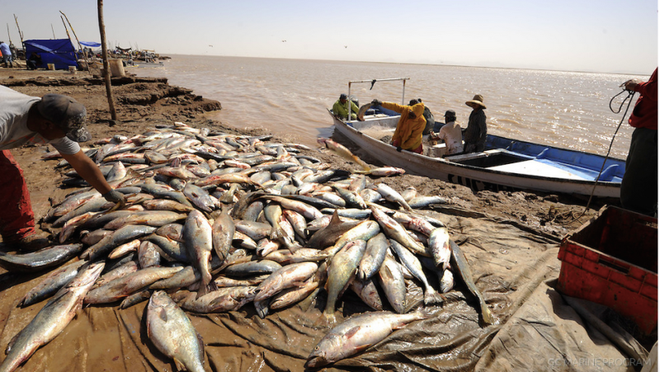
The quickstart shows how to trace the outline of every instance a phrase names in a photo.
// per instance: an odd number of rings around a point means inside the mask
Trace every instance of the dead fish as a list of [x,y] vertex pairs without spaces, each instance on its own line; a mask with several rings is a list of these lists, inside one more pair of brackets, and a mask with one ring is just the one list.
[[273,297],[269,304],[269,308],[273,310],[280,309],[293,305],[304,299],[317,289],[319,285],[319,281],[311,277],[301,286],[297,288],[290,288],[283,291]]
[[413,198],[408,201],[408,205],[412,208],[418,209],[427,207],[433,204],[447,204],[448,202],[446,198],[439,196],[418,196]]
[[318,144],[323,146],[330,150],[341,157],[358,165],[362,167],[363,170],[368,171],[372,168],[359,158],[350,152],[347,148],[340,144],[330,139],[326,138],[317,138]]
[[385,259],[379,270],[379,277],[381,285],[391,306],[397,313],[401,314],[405,312],[406,302],[406,287],[403,274],[400,267],[391,254],[388,254]]
[[363,302],[373,309],[378,311],[382,311],[383,307],[381,298],[373,279],[362,280],[356,277],[350,284],[351,289],[358,295]]
[[82,244],[69,244],[67,245],[58,245],[45,248],[38,251],[24,254],[9,254],[4,252],[0,252],[0,266],[10,272],[34,272],[55,266],[58,266],[72,258],[80,253],[82,249]]
[[9,372],[14,370],[28,359],[40,347],[46,344],[59,335],[75,316],[77,312],[82,306],[85,295],[99,276],[103,269],[104,262],[93,263],[81,270],[79,274],[64,287],[58,291],[48,303],[41,309],[30,323],[11,340],[6,351],[7,355],[0,366],[0,371]]
[[386,200],[400,204],[404,208],[409,211],[412,211],[412,209],[408,203],[404,199],[400,194],[389,186],[383,183],[380,183],[376,186],[377,190]]
[[229,253],[235,233],[235,225],[233,219],[226,212],[222,211],[219,215],[214,216],[214,222],[212,226],[212,242],[213,248],[222,263]]
[[315,273],[318,268],[317,264],[313,262],[304,262],[302,263],[290,264],[274,272],[258,286],[258,293],[254,298],[255,303],[268,299],[285,289],[299,286],[312,275]]
[[359,109],[357,115],[357,119],[360,121],[365,121],[364,116],[366,114],[367,110],[371,108],[371,103],[367,103],[369,104],[362,105]]
[[394,314],[387,312],[377,312],[358,315],[350,318],[334,328],[318,343],[309,356],[305,365],[306,369],[319,368],[356,354],[383,340],[395,330],[403,327],[410,322],[428,318],[429,314],[419,311],[408,314]]
[[85,297],[84,303],[89,304],[102,304],[115,302],[134,293],[139,290],[149,286],[158,280],[171,277],[179,271],[183,269],[182,267],[149,267],[121,277],[89,291]]
[[145,240],[140,243],[137,249],[138,257],[138,263],[142,269],[149,267],[156,266],[160,266],[160,255],[158,247],[153,243],[149,241]]
[[178,370],[185,370],[193,372],[204,372],[204,344],[188,317],[164,291],[157,291],[152,294],[147,307],[146,321],[148,337],[158,350],[173,360]]
[[450,238],[446,227],[438,227],[432,231],[429,237],[429,248],[433,256],[436,265],[442,269],[447,269],[449,266],[452,253],[450,243]]
[[398,175],[405,174],[405,170],[401,168],[393,167],[380,167],[376,168],[373,168],[367,171],[363,171],[357,170],[353,173],[368,174],[377,177],[388,177],[394,175]]
[[24,307],[29,306],[42,300],[52,295],[74,278],[79,272],[79,270],[86,261],[76,261],[57,269],[52,272],[38,284],[29,291],[22,299],[17,306]]
[[468,263],[461,249],[454,242],[450,240],[451,251],[452,265],[458,272],[471,293],[478,299],[481,310],[482,318],[485,324],[495,324],[495,320],[492,315],[481,293],[472,279],[472,274]]
[[200,209],[206,212],[211,212],[216,207],[216,203],[211,197],[207,191],[198,186],[194,185],[191,183],[187,183],[182,191],[185,196],[196,206]]
[[380,232],[380,230],[378,222],[370,220],[366,220],[361,222],[343,234],[341,236],[334,245],[325,249],[324,252],[332,256],[333,255],[344,247],[348,242],[356,240],[362,240],[367,241]]
[[187,213],[193,210],[194,208],[190,206],[185,205],[173,200],[157,199],[156,199],[142,201],[142,203],[145,209],[150,210],[162,210],[178,212],[183,213]]
[[151,226],[137,225],[127,225],[117,230],[111,235],[106,236],[100,241],[94,245],[88,248],[81,254],[81,258],[92,261],[104,256],[114,248],[131,240],[148,235],[154,232],[156,228]]
[[415,255],[409,250],[401,245],[400,243],[393,239],[391,239],[390,244],[400,261],[408,270],[411,274],[423,284],[424,288],[424,304],[427,305],[440,303],[444,300],[429,283],[423,271],[422,265]]
[[198,293],[200,297],[208,292],[215,289],[210,272],[211,253],[213,249],[212,242],[212,228],[209,222],[201,212],[195,210],[190,212],[187,218],[182,231],[182,236],[186,250],[194,266],[201,274],[203,284]]
[[108,255],[108,259],[116,259],[125,255],[129,253],[137,250],[141,243],[141,240],[136,239],[120,245],[113,249]]
[[328,267],[328,276],[325,287],[328,294],[325,309],[323,313],[327,319],[334,322],[335,316],[334,314],[336,302],[341,296],[355,276],[357,271],[358,265],[364,253],[366,246],[365,240],[354,240],[349,242],[338,252],[333,256]]
[[370,204],[372,214],[386,235],[394,239],[415,253],[423,256],[427,256],[429,255],[423,245],[411,237],[405,229],[405,228],[384,212],[376,205]]
[[359,279],[364,281],[369,279],[377,273],[385,258],[389,247],[389,243],[386,237],[383,233],[380,233],[367,241],[366,249],[358,267],[357,276]]
[[281,264],[267,259],[262,259],[264,260],[253,261],[241,263],[237,263],[227,267],[223,270],[224,275],[238,277],[245,277],[266,274],[271,274],[283,268]]
[[407,203],[408,202],[412,199],[417,196],[417,191],[415,187],[413,186],[408,186],[401,194],[401,195],[404,199]]
[[248,303],[252,302],[256,293],[257,287],[253,286],[241,286],[239,287],[230,287],[220,288],[203,296],[196,298],[194,294],[188,296],[185,300],[181,302],[181,307],[186,310],[202,313],[219,312],[236,311]]
[[143,225],[159,227],[187,218],[185,214],[171,211],[156,210],[152,211],[135,212],[130,215],[115,219],[107,223],[104,227],[104,229],[114,230],[119,229],[127,225]]
[[440,288],[442,293],[446,293],[452,289],[453,289],[454,285],[454,277],[452,271],[448,269],[445,269],[442,276],[440,280]]

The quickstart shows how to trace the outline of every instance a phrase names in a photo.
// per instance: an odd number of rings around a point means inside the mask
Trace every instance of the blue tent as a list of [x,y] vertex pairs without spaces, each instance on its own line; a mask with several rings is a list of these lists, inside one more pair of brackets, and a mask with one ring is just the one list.
[[68,69],[69,66],[77,66],[75,50],[73,45],[69,39],[48,39],[44,40],[25,40],[24,42],[26,53],[26,58],[29,58],[33,51],[41,56],[43,63],[41,67],[45,67],[49,64],[53,63],[56,69]]

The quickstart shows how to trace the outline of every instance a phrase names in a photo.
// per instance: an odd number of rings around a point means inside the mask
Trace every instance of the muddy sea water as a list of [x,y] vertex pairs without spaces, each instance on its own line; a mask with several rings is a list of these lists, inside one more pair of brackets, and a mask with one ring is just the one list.
[[[171,84],[191,89],[198,95],[222,102],[221,112],[207,114],[209,118],[237,128],[264,128],[274,134],[289,136],[303,144],[314,145],[317,137],[331,137],[333,132],[332,120],[327,111],[342,93],[348,93],[348,81],[408,77],[405,87],[405,102],[418,97],[431,109],[437,121],[442,121],[445,110],[456,110],[458,123],[465,128],[471,109],[464,104],[476,94],[483,94],[489,133],[522,140],[605,155],[626,108],[616,115],[610,109],[610,99],[621,91],[620,83],[635,77],[646,82],[649,76],[613,74],[408,64],[206,56],[173,55],[160,67],[143,66],[131,67],[127,71],[143,77],[166,77]],[[351,84],[351,93],[363,104],[375,99],[401,103],[402,82],[378,82],[372,87],[370,83]],[[615,138],[610,156],[624,160],[627,155],[632,129],[626,122],[634,105],[634,101]],[[626,95],[622,94],[612,104],[616,110]]]

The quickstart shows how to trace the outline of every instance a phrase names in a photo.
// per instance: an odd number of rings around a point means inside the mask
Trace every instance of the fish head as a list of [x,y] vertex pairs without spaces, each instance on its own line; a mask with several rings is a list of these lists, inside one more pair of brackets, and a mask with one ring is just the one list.
[[325,355],[325,351],[321,350],[320,345],[317,345],[309,356],[307,361],[304,366],[307,369],[313,369],[322,367],[330,363],[329,362]]

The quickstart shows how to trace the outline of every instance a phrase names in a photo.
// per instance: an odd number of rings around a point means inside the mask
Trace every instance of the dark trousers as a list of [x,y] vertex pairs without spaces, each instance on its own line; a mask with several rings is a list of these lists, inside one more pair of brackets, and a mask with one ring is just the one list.
[[645,128],[636,128],[633,132],[628,156],[626,162],[626,168],[622,182],[620,196],[622,207],[636,212],[652,216],[657,215],[658,178],[657,145],[657,130]]

